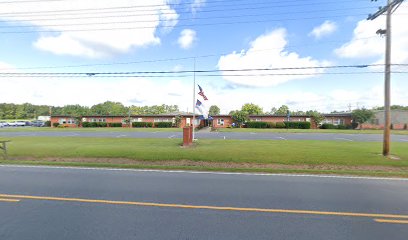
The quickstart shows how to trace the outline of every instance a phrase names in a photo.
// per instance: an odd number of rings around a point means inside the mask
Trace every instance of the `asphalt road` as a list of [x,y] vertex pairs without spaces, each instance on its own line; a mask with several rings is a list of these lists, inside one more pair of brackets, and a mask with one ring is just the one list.
[[[353,141],[376,142],[381,142],[383,137],[381,134],[362,134],[320,133],[260,133],[218,132],[196,132],[196,139],[227,139],[250,140],[313,140],[336,141]],[[77,132],[73,131],[65,132],[37,132],[29,131],[25,132],[21,131],[17,132],[10,132],[0,131],[0,137],[15,137],[19,136],[34,137],[38,136],[55,137],[97,137],[120,138],[182,138],[182,132],[112,132],[108,131],[100,132]],[[396,142],[408,142],[408,135],[391,135],[391,141]]]
[[[204,173],[122,170],[114,170],[0,166],[0,239],[14,240],[81,239],[94,240],[113,239],[240,239],[375,239],[408,239],[408,181],[401,179],[383,179],[274,175]],[[397,216],[379,215],[373,214],[393,214]]]

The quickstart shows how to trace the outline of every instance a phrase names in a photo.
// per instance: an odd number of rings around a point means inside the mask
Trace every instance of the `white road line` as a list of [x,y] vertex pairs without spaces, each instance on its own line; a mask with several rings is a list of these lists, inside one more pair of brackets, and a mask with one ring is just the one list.
[[346,179],[378,180],[404,181],[408,182],[408,178],[401,178],[379,177],[350,176],[332,175],[294,174],[289,174],[281,173],[283,174],[275,173],[256,173],[234,172],[218,172],[198,171],[176,170],[167,170],[145,169],[129,169],[111,168],[107,168],[77,167],[71,167],[49,166],[44,166],[14,165],[0,165],[0,167],[9,168],[25,168],[60,169],[85,170],[106,171],[118,171],[141,172],[146,172],[169,173],[175,173],[198,174],[223,175],[232,175],[255,176],[271,176],[294,177],[300,177],[323,178]]
[[176,136],[174,135],[172,135],[167,138],[171,139]]
[[249,133],[251,134],[255,134],[257,133],[251,132]]
[[282,140],[288,140],[286,138],[280,137],[275,137]]
[[408,142],[408,139],[400,139],[401,141]]
[[335,138],[333,139],[342,140],[349,141],[353,141],[353,140],[345,138]]
[[117,136],[115,137],[117,138],[126,137],[128,135],[119,135]]

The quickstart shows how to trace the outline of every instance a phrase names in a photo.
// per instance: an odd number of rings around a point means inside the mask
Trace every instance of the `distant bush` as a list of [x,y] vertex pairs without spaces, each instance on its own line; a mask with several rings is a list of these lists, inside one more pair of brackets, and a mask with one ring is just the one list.
[[311,123],[309,122],[285,122],[286,128],[297,129],[310,129],[311,127]]
[[57,121],[56,123],[53,123],[53,127],[58,127],[60,125]]
[[107,123],[105,122],[82,122],[82,127],[87,128],[105,127],[107,127]]
[[122,127],[122,123],[109,123],[109,127]]
[[266,128],[268,127],[268,123],[266,122],[255,122],[253,121],[251,122],[252,121],[246,123],[247,128]]
[[[173,122],[158,122],[154,124],[155,127],[160,128],[171,128],[173,124],[171,123]],[[200,127],[199,125],[198,127]]]
[[392,123],[390,126],[390,129],[394,129],[394,125]]
[[329,123],[326,123],[322,124],[320,128],[323,129],[334,129],[338,128],[334,125]]
[[44,124],[45,127],[50,127],[51,125],[51,121],[46,121]]
[[270,128],[276,128],[276,122],[268,122],[267,127]]
[[337,129],[348,129],[348,126],[347,126],[343,124],[339,124],[341,125],[337,125]]
[[407,122],[404,126],[404,129],[407,130],[408,130],[408,126]]
[[286,126],[284,122],[277,122],[276,124],[276,128],[286,128]]
[[152,127],[153,125],[153,123],[151,122],[133,122],[132,125],[132,127],[139,128]]

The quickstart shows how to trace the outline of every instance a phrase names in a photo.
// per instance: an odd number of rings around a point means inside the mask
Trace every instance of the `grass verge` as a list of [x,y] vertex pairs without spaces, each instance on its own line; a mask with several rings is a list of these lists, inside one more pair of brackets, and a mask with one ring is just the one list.
[[292,141],[258,140],[245,141],[241,140],[200,140],[195,147],[187,148],[181,148],[181,141],[177,139],[91,138],[61,137],[13,137],[9,147],[9,156],[11,160],[4,160],[0,162],[6,164],[35,164],[48,165],[138,168],[181,169],[215,171],[273,172],[341,174],[383,176],[393,176],[408,177],[408,143],[399,142],[392,144],[392,151],[394,155],[399,156],[399,160],[387,159],[380,155],[382,143],[367,142],[319,141]]
[[6,128],[0,128],[0,132],[180,132],[183,130],[180,128],[124,128],[120,127],[116,128],[115,127],[109,128],[62,128],[40,127],[8,127]]

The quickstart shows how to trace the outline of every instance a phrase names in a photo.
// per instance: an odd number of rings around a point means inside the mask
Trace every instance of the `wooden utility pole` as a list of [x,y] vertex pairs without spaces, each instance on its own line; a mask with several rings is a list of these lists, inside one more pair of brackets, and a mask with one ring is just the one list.
[[404,0],[388,0],[387,6],[381,8],[375,13],[367,18],[367,20],[373,20],[385,13],[386,15],[386,30],[379,29],[376,33],[381,35],[385,33],[386,38],[385,59],[385,63],[384,96],[384,114],[385,122],[384,126],[383,143],[383,155],[387,157],[390,153],[390,132],[391,126],[390,103],[390,89],[391,67],[391,16],[393,12]]

